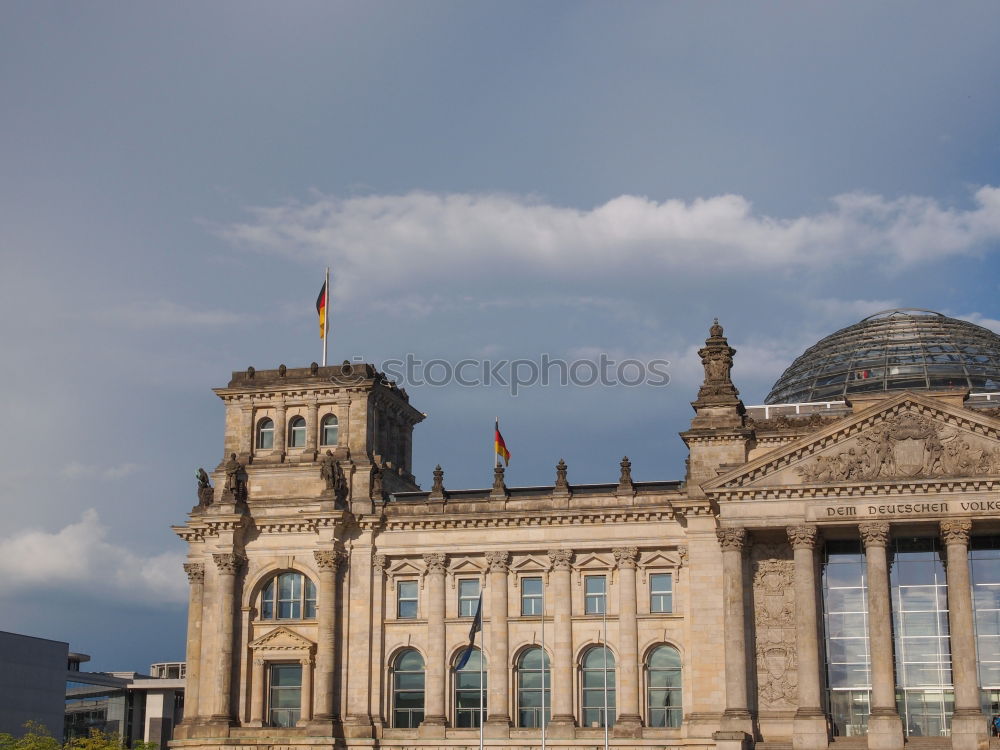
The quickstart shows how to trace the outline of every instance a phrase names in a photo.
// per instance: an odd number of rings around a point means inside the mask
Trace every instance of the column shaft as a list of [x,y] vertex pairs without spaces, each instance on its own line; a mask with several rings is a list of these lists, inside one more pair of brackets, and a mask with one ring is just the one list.
[[940,528],[947,552],[947,577],[950,635],[955,706],[952,724],[953,749],[972,750],[987,743],[986,720],[981,709],[972,594],[968,555],[968,545],[973,523],[965,518],[940,522]]
[[199,703],[201,664],[204,584],[204,565],[200,563],[185,563],[184,568],[188,576],[190,585],[188,621],[187,626],[185,700],[185,721],[190,722],[202,714]]
[[871,658],[872,692],[868,734],[870,750],[882,750],[888,748],[901,748],[903,744],[902,724],[896,707],[891,612],[891,600],[888,571],[887,548],[889,540],[889,524],[885,522],[870,522],[858,525],[865,548],[868,596],[869,646]]
[[308,722],[312,717],[312,704],[313,672],[312,661],[309,656],[301,660],[302,670],[301,676],[300,711],[300,722]]
[[214,707],[211,718],[215,721],[231,722],[231,695],[232,673],[235,581],[236,574],[243,562],[241,557],[232,553],[217,553],[213,555],[218,569],[219,627],[217,646],[217,659],[214,684]]
[[318,442],[318,404],[316,400],[311,400],[308,404],[306,424],[306,460],[314,460],[319,449]]
[[817,528],[811,525],[789,527],[786,531],[794,552],[794,581],[796,624],[796,648],[798,656],[798,705],[793,726],[793,750],[819,750],[828,746],[829,736],[821,700],[820,652],[817,605],[815,549],[817,541]]
[[274,430],[274,448],[277,453],[283,457],[287,452],[287,444],[286,431],[287,423],[286,408],[283,401],[277,406]]
[[265,681],[265,662],[263,658],[255,657],[253,660],[250,689],[251,693],[250,720],[251,726],[263,726],[263,710],[267,688]]
[[576,724],[573,709],[573,643],[571,593],[571,566],[573,553],[569,550],[552,550],[548,553],[552,567],[550,574],[553,612],[553,651],[551,707],[552,714],[550,724],[554,735],[573,736],[573,728]]
[[508,606],[508,568],[509,554],[505,552],[488,552],[486,556],[490,570],[489,577],[490,611],[490,659],[488,665],[488,683],[489,689],[488,712],[488,721],[495,726],[499,724],[501,728],[510,726],[508,679],[509,647]]
[[618,619],[619,659],[617,667],[619,684],[618,696],[618,713],[614,729],[615,736],[639,736],[641,724],[639,709],[639,671],[636,572],[639,551],[634,547],[625,547],[612,550],[618,565],[619,606]]
[[427,569],[425,580],[426,591],[427,633],[427,658],[425,676],[425,715],[421,728],[425,735],[440,732],[441,737],[447,722],[445,711],[447,662],[446,657],[445,606],[445,576],[446,556],[441,553],[424,554],[424,559]]
[[370,711],[372,700],[370,691],[372,588],[373,571],[372,560],[373,531],[369,528],[364,530],[360,538],[356,540],[350,553],[348,593],[345,597],[350,608],[350,615],[347,619],[348,624],[347,641],[350,645],[345,656],[347,663],[346,679],[347,683],[346,715],[343,723],[345,736],[353,738],[372,738],[374,728]]
[[336,631],[335,613],[336,609],[336,580],[340,557],[338,552],[331,550],[316,550],[314,555],[319,571],[319,599],[317,607],[317,645],[315,673],[314,709],[313,716],[318,720],[332,720],[337,712],[333,704]]
[[724,726],[742,731],[748,731],[750,715],[748,707],[745,635],[746,629],[743,578],[743,557],[747,536],[746,530],[741,528],[718,529],[717,534],[722,550],[723,569],[724,625],[723,629],[726,663],[726,701]]

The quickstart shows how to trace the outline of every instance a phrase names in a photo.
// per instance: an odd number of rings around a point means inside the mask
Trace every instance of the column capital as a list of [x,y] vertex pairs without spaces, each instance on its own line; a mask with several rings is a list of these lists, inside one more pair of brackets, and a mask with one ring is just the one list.
[[572,550],[566,549],[553,549],[548,551],[548,555],[552,569],[559,569],[570,570],[574,554]]
[[745,547],[748,541],[748,535],[746,529],[741,527],[733,528],[721,528],[716,530],[717,538],[723,551],[733,550],[742,551]]
[[796,525],[785,528],[791,546],[796,549],[800,548],[813,549],[816,547],[817,539],[817,527],[814,525]]
[[236,575],[241,568],[245,560],[241,555],[234,553],[214,553],[213,558],[220,574],[227,575]]
[[436,573],[445,574],[447,563],[447,555],[443,553],[424,553],[423,558],[428,573]]
[[373,555],[373,565],[377,573],[383,573],[388,564],[388,556],[382,553],[377,553]]
[[885,521],[872,521],[859,524],[858,528],[865,548],[874,547],[885,547],[889,539],[890,524]]
[[330,570],[336,573],[344,557],[339,550],[314,550],[314,557],[318,568],[322,571]]
[[184,563],[183,568],[188,578],[190,584],[203,583],[204,579],[204,565],[201,563]]
[[501,572],[506,573],[509,569],[510,553],[502,551],[490,551],[485,553],[485,559],[491,572]]
[[634,546],[618,547],[612,550],[616,563],[619,568],[628,568],[635,569],[637,566],[639,554],[638,548]]
[[959,544],[963,546],[968,546],[972,528],[972,521],[968,519],[954,519],[950,520],[945,520],[940,522],[940,531],[942,538],[946,545]]

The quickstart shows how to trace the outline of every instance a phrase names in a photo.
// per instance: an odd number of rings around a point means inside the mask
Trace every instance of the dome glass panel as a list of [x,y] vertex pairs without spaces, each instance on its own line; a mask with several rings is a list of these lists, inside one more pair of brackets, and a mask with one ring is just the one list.
[[976,392],[1000,391],[1000,336],[983,327],[927,310],[915,309],[898,309],[878,313],[826,337],[808,349],[789,366],[773,386],[764,404],[800,403],[849,399],[852,394],[885,391],[969,388]]

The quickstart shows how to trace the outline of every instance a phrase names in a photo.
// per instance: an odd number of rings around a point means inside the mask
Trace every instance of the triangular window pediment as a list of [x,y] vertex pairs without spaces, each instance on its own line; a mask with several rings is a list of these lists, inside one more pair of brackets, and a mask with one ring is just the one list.
[[250,643],[250,648],[255,651],[272,651],[293,652],[310,651],[315,644],[284,626],[280,626],[267,632]]

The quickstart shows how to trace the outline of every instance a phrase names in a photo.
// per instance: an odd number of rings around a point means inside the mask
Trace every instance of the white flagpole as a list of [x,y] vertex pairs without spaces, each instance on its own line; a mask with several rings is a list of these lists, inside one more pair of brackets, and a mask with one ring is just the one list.
[[542,674],[541,697],[541,749],[546,750],[546,732],[545,709],[546,670],[547,656],[545,648],[545,581],[543,577],[542,596],[541,642],[542,654]]
[[602,635],[604,654],[604,666],[603,675],[604,685],[603,689],[604,705],[604,715],[603,719],[604,731],[604,749],[608,750],[609,745],[608,710],[608,659],[607,636],[607,595],[608,587],[606,581],[605,586],[604,599],[602,608],[603,622],[603,635]]
[[322,365],[325,367],[327,363],[328,337],[330,328],[331,318],[331,314],[329,302],[330,297],[329,276],[329,267],[327,267],[325,277],[324,292],[325,296],[324,303],[324,325],[323,348]]

